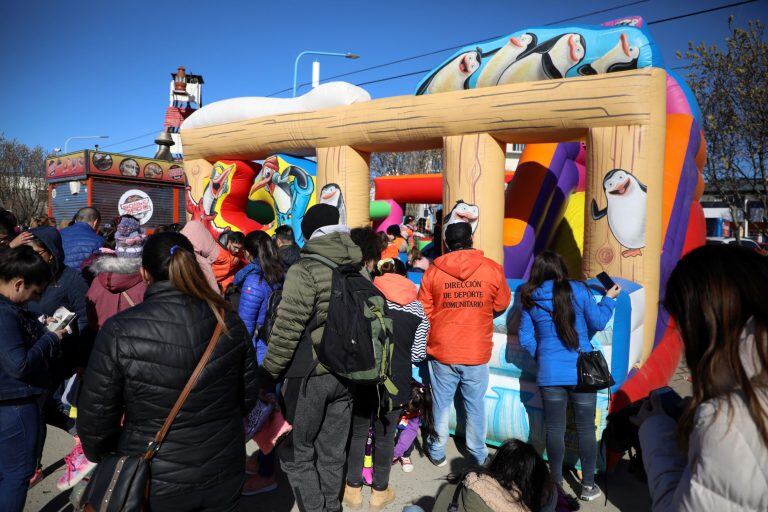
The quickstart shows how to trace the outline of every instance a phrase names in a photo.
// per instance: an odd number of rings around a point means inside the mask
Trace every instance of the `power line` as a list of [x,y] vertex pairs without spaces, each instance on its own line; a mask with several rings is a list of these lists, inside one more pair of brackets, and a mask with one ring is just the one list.
[[[327,81],[384,67],[437,54],[475,44],[497,39],[504,36],[506,34],[500,34],[442,49],[432,51],[368,67],[332,76],[325,79]],[[549,26],[581,18],[643,3],[650,0],[636,0],[631,2],[626,3],[559,20],[548,23],[542,26]],[[268,95],[270,97],[292,90],[292,88],[287,88]],[[311,84],[311,82],[299,84],[299,88]]]
[[354,84],[360,86],[367,85],[380,82],[416,75],[427,73],[431,69],[425,69],[427,70],[422,70],[404,74],[399,75],[391,77],[365,82]]
[[743,0],[745,1],[736,2],[729,4],[685,14],[661,19],[652,21],[647,23],[647,25],[651,25],[685,18],[717,11],[729,8],[743,5],[760,1],[758,0]]
[[154,146],[154,143],[153,143],[145,145],[134,148],[133,148],[126,150],[120,151],[123,153],[130,153],[131,151],[135,151],[141,149],[148,148],[146,147]]
[[114,146],[122,144],[126,142],[132,141],[157,133],[158,130],[153,130],[153,131],[140,135],[130,138],[126,139],[116,142],[105,145],[100,146],[101,148],[105,148]]

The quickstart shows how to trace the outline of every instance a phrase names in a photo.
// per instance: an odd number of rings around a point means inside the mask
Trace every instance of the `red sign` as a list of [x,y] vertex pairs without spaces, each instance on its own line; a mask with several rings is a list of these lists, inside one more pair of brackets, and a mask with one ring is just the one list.
[[55,179],[69,177],[84,177],[86,173],[86,162],[87,156],[86,152],[78,152],[54,157],[46,160],[46,179]]

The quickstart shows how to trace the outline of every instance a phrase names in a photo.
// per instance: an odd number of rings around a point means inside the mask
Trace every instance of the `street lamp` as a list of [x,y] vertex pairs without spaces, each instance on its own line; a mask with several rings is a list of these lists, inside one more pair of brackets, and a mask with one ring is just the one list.
[[298,67],[299,61],[302,56],[310,54],[315,55],[332,56],[337,57],[341,57],[349,59],[357,59],[360,57],[357,55],[349,52],[345,53],[328,52],[318,51],[303,51],[296,57],[294,66],[293,87],[293,97],[297,96],[296,95],[297,89],[297,81]]
[[64,153],[67,153],[68,144],[71,140],[78,139],[91,139],[96,138],[105,139],[110,137],[107,135],[96,135],[94,136],[74,136],[70,137],[65,140],[64,149]]

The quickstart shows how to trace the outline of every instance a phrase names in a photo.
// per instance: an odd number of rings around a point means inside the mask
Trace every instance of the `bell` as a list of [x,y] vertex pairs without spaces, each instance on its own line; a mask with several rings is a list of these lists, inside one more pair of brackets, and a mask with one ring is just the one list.
[[175,161],[171,153],[170,149],[175,143],[172,138],[170,133],[163,131],[158,136],[154,142],[159,146],[154,156],[154,159],[160,160],[171,161]]

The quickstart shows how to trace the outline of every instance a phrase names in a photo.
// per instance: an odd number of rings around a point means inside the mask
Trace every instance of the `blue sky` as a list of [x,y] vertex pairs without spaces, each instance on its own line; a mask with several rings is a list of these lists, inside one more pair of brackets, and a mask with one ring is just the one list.
[[[62,145],[68,136],[106,134],[111,139],[102,141],[72,141],[70,151],[100,142],[106,149],[119,152],[150,144],[162,127],[171,71],[183,64],[189,73],[202,74],[205,80],[203,96],[205,103],[237,96],[264,96],[291,86],[294,57],[303,50],[351,51],[362,55],[359,60],[321,58],[321,78],[435,50],[471,42],[631,2],[627,0],[603,0],[583,2],[553,0],[513,1],[355,1],[185,1],[31,1],[5,0],[0,7],[0,132],[19,141],[48,149]],[[682,65],[675,57],[676,50],[685,50],[689,40],[722,44],[726,35],[728,14],[734,14],[736,23],[744,25],[749,18],[768,22],[768,0],[651,26],[652,33],[669,66]],[[636,13],[651,21],[727,4],[735,0],[709,0],[687,1],[649,0],[568,23],[596,23]],[[346,80],[359,83],[431,68],[450,55],[451,51],[349,76]],[[376,98],[413,93],[419,75],[363,86]],[[300,81],[309,81],[312,58],[305,58],[300,68]],[[130,151],[141,156],[154,154],[154,147]]]

